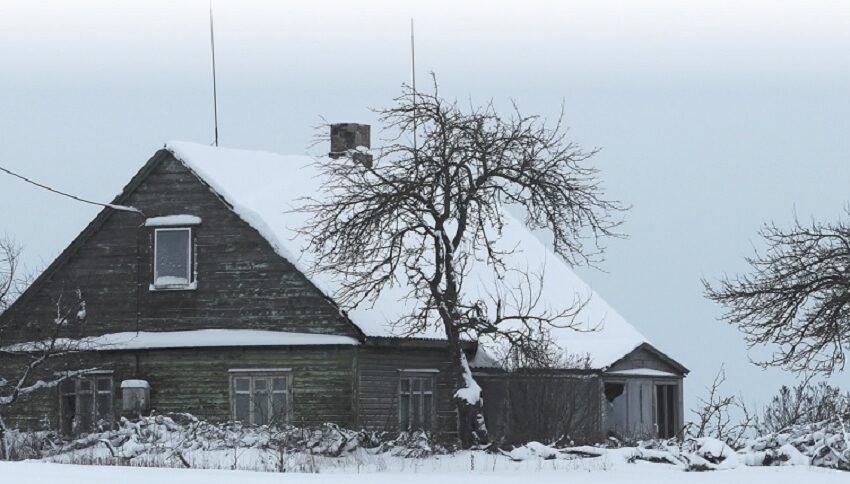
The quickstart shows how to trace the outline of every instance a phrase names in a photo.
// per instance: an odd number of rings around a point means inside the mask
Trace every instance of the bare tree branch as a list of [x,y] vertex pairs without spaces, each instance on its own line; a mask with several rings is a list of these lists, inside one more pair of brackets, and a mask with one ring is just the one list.
[[845,365],[847,351],[850,347],[850,227],[844,219],[834,223],[813,223],[804,226],[796,218],[791,229],[782,229],[772,223],[766,224],[759,233],[767,245],[766,250],[746,259],[751,268],[750,273],[732,277],[724,277],[716,286],[704,281],[707,296],[726,307],[725,320],[742,331],[750,348],[766,344],[777,346],[773,357],[757,363],[763,366],[780,366],[799,372],[813,371],[829,374]]

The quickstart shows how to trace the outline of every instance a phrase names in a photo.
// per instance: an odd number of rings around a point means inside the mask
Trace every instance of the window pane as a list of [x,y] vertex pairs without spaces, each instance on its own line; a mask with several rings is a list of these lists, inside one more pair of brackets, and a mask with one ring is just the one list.
[[61,396],[60,404],[61,408],[60,423],[61,432],[66,436],[71,436],[73,433],[75,425],[76,411],[76,397],[73,394],[69,395]]
[[76,432],[90,432],[93,427],[93,396],[88,393],[78,394],[77,425]]
[[286,379],[284,378],[274,378],[273,381],[273,390],[276,391],[285,391],[286,389]]
[[433,396],[430,394],[425,394],[423,402],[423,429],[427,430],[431,430],[431,418],[433,410],[432,406],[433,404]]
[[112,382],[111,378],[98,378],[96,383],[97,391],[100,392],[111,392]]
[[79,380],[79,390],[82,392],[91,392],[92,390],[92,382],[89,380]]
[[99,424],[101,420],[111,420],[112,408],[112,403],[111,394],[105,393],[101,393],[96,396],[96,419]]
[[76,381],[72,379],[67,379],[62,381],[60,385],[60,390],[62,394],[74,394],[76,390]]
[[432,379],[430,378],[425,378],[423,379],[422,380],[422,390],[425,391],[432,391]]
[[274,422],[285,422],[286,416],[286,395],[283,393],[274,393],[272,397],[273,408],[272,412]]
[[258,425],[267,424],[269,421],[270,412],[269,405],[269,398],[267,394],[255,394],[254,403],[254,424]]
[[421,395],[412,395],[412,412],[411,430],[417,430],[422,427],[421,418]]
[[248,392],[250,389],[250,380],[246,378],[235,378],[234,381],[236,391],[240,391]]
[[156,231],[156,240],[155,283],[164,285],[175,284],[186,284],[190,283],[189,264],[189,230],[172,230],[164,231]]
[[258,379],[254,380],[254,386],[255,390],[265,390],[268,388],[267,381],[266,379]]
[[249,415],[250,403],[250,396],[247,394],[236,394],[234,397],[235,419],[244,423],[250,423]]
[[409,429],[409,421],[410,399],[409,395],[404,394],[400,396],[400,430],[404,431]]
[[414,392],[418,392],[420,387],[420,379],[418,378],[415,378],[411,379],[411,391]]
[[407,379],[401,379],[401,392],[409,392],[409,380]]

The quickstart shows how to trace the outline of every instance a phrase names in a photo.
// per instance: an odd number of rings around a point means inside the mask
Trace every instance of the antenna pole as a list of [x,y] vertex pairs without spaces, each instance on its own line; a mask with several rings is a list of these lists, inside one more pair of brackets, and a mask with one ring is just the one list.
[[416,108],[416,97],[417,93],[416,88],[415,55],[414,24],[414,19],[410,18],[410,36],[411,58],[411,80],[413,95],[413,134],[414,156],[417,156],[417,131]]
[[218,125],[217,104],[217,93],[216,72],[215,53],[214,32],[213,13],[212,0],[210,0],[209,5],[210,33],[211,54],[212,62],[213,99],[214,115],[214,146],[218,147],[219,141]]

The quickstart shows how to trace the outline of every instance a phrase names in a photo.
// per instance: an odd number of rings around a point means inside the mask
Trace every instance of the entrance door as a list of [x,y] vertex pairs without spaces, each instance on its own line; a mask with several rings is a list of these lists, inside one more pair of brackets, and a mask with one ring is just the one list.
[[672,438],[676,436],[677,432],[677,410],[678,404],[677,386],[669,384],[657,384],[655,388],[656,392],[656,412],[657,432],[659,438]]

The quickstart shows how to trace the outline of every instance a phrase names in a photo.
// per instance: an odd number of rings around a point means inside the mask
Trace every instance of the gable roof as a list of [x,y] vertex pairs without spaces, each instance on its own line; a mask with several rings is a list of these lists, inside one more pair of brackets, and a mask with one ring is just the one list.
[[[16,308],[20,307],[30,298],[62,267],[66,264],[83,245],[107,220],[111,216],[117,211],[109,207],[104,207],[80,232],[72,241],[25,289],[4,312],[0,313],[0,321],[12,314]],[[150,174],[153,169],[164,160],[171,156],[170,152],[163,149],[156,152],[131,179],[117,196],[112,200],[111,205],[123,205],[131,194]]]
[[[280,256],[291,262],[328,296],[332,296],[341,285],[336,275],[324,273],[311,273],[312,254],[305,250],[305,243],[295,234],[309,216],[297,211],[303,197],[321,197],[321,180],[313,158],[305,156],[285,156],[267,152],[226,149],[185,142],[169,142],[166,148],[229,205],[236,214],[260,233]],[[592,368],[607,368],[640,346],[648,343],[647,339],[612,308],[589,286],[577,276],[567,263],[553,253],[517,219],[505,212],[505,225],[498,247],[514,251],[506,257],[508,266],[535,272],[541,276],[539,309],[548,309],[556,312],[579,303],[583,305],[573,321],[577,326],[588,331],[580,332],[566,328],[552,328],[551,333],[556,342],[569,353],[589,356]],[[369,337],[388,337],[405,335],[393,323],[412,311],[416,302],[405,297],[408,290],[401,285],[386,289],[372,304],[367,303],[348,311],[348,317]],[[494,276],[485,263],[474,264],[467,276],[464,290],[470,297],[488,299],[493,291]],[[439,328],[429,328],[409,337],[444,339]],[[524,282],[508,274],[498,283],[504,287],[520,287]]]
[[[608,367],[613,367],[622,361],[625,360],[633,353],[640,350],[644,350],[652,354],[660,360],[672,367],[681,374],[685,375],[689,373],[690,370],[648,342],[645,342],[637,347],[629,353],[624,355],[620,358],[608,365]],[[620,370],[621,375],[623,370]]]

